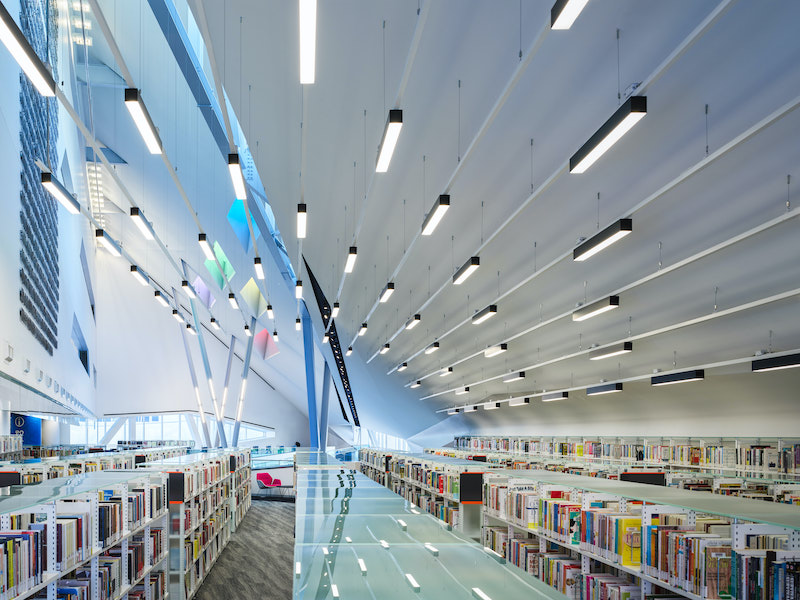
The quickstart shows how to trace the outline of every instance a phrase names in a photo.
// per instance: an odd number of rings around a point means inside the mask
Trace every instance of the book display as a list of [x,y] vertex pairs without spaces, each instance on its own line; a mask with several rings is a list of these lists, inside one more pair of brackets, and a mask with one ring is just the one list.
[[139,469],[166,472],[169,483],[169,592],[173,600],[190,600],[195,594],[249,508],[251,502],[250,449],[234,449],[198,453],[140,464]]
[[2,435],[0,438],[0,459],[5,460],[17,458],[21,457],[23,452],[22,439],[22,435]]
[[164,600],[166,595],[167,521],[167,476],[161,472],[119,472],[85,474],[45,482],[36,487],[26,486],[12,488],[11,495],[0,497],[0,597],[4,600],[75,598],[81,600]]

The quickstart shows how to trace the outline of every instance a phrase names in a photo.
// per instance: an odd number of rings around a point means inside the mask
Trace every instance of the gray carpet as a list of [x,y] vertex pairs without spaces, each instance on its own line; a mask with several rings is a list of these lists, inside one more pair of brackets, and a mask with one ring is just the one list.
[[292,596],[292,568],[294,549],[295,506],[291,502],[253,501],[252,506],[194,597],[198,600],[289,600]]

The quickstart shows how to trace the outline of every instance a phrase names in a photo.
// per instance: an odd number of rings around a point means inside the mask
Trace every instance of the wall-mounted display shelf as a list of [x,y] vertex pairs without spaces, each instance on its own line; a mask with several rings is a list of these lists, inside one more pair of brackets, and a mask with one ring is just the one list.
[[0,462],[0,486],[37,484],[52,479],[100,471],[132,469],[138,464],[186,454],[188,448],[175,446],[123,451],[79,454],[61,458],[47,458],[35,461],[17,462]]
[[37,486],[13,486],[8,494],[0,497],[0,599],[5,600],[22,600],[29,597],[56,598],[79,598],[83,600],[164,600],[166,596],[167,520],[167,474],[155,472],[101,472],[56,479]]
[[250,453],[249,449],[230,449],[189,454],[139,465],[139,469],[162,471],[168,474],[169,526],[169,591],[172,600],[190,600],[195,594],[249,508],[251,502]]
[[724,471],[732,474],[751,475],[763,473],[771,475],[785,474],[800,474],[800,438],[686,437],[673,437],[558,436],[550,437],[528,436],[461,436],[455,438],[455,447],[460,450],[506,452],[524,455],[610,461],[636,461],[646,465],[653,465]]

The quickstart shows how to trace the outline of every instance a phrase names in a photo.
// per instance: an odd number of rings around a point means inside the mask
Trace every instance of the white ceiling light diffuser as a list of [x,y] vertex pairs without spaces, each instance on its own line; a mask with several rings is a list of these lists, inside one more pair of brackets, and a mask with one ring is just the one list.
[[232,153],[228,155],[228,166],[235,194],[236,199],[241,200],[246,200],[247,196],[246,191],[246,187],[244,178],[240,163],[240,158],[238,153]]
[[350,246],[344,269],[344,272],[348,274],[352,273],[354,268],[357,256],[357,246]]
[[363,323],[362,323],[361,327],[358,332],[358,336],[363,336],[366,334],[368,327],[366,322],[365,322]]
[[169,307],[169,303],[160,290],[155,290],[154,293],[154,298],[164,307]]
[[162,144],[155,126],[146,108],[142,99],[140,90],[135,88],[126,88],[124,92],[124,99],[125,105],[132,117],[136,126],[148,149],[151,154],[162,154]]
[[275,317],[273,308],[271,304],[267,304],[267,315],[270,320],[274,320]]
[[472,320],[472,325],[478,325],[484,322],[497,314],[497,305],[490,305],[473,315]]
[[117,257],[121,256],[121,247],[102,229],[96,229],[95,236],[96,234],[96,241],[108,251],[112,256]]
[[630,96],[618,109],[584,145],[569,159],[569,171],[573,173],[583,173],[630,130],[634,125],[647,114],[647,105],[646,96]]
[[469,393],[469,388],[470,387],[466,386],[458,389],[455,391],[455,395],[464,395]]
[[279,342],[279,338],[277,330],[274,330],[272,336],[275,343],[277,343]]
[[425,351],[425,355],[430,355],[438,350],[440,346],[439,342],[434,342],[434,343],[427,347]]
[[592,352],[589,356],[590,360],[600,360],[632,352],[633,348],[632,342],[623,342],[621,343],[613,344],[605,348]]
[[198,242],[200,246],[203,253],[207,260],[215,260],[215,255],[211,245],[207,238],[207,234],[203,233],[198,233]]
[[250,325],[245,324],[244,326],[244,330],[246,337],[250,337],[252,336],[252,332],[249,326]]
[[301,331],[302,327],[301,319],[298,317],[296,318],[295,327],[296,331]]
[[305,239],[307,232],[307,206],[304,202],[297,205],[297,239]]
[[132,275],[141,285],[145,286],[149,286],[149,279],[145,273],[136,265],[130,265],[130,271]]
[[239,307],[235,294],[231,291],[228,296],[229,303],[234,310],[238,309]]
[[566,30],[570,29],[572,25],[587,4],[589,0],[558,0],[551,9],[551,29],[556,30]]
[[301,280],[297,280],[295,288],[295,295],[296,299],[302,299],[303,295],[303,285]]
[[0,2],[0,39],[34,86],[42,96],[50,97],[55,96],[55,83],[50,73],[45,65],[38,57],[15,21],[4,5]]
[[517,381],[525,378],[525,373],[523,370],[518,372],[514,372],[509,374],[502,379],[503,383],[509,383]]
[[569,398],[569,393],[565,391],[563,392],[556,392],[543,394],[541,398],[541,402],[550,402],[563,400]]
[[265,280],[265,275],[263,267],[262,260],[260,256],[256,256],[254,259],[254,268],[256,276],[260,280]]
[[408,368],[408,364],[407,362],[403,362],[400,366],[397,367],[397,371],[399,372],[403,372],[404,371]]
[[525,397],[523,398],[519,398],[511,399],[509,402],[509,406],[514,407],[522,406],[526,405],[530,403],[530,399],[529,397]]
[[473,256],[459,268],[453,276],[453,285],[460,285],[473,273],[480,267],[480,258],[476,256]]
[[147,220],[139,207],[134,206],[130,208],[130,217],[144,238],[149,241],[154,240],[155,234],[151,223]]
[[419,314],[415,314],[413,318],[408,321],[405,326],[406,331],[407,330],[411,330],[418,325],[421,321],[421,315]]
[[418,380],[413,383],[410,386],[411,389],[415,389],[421,386],[421,382],[422,381]]
[[185,321],[178,309],[173,309],[172,311],[172,315],[174,319],[178,322],[182,324],[186,322]]
[[620,219],[611,225],[582,243],[573,250],[573,261],[584,261],[626,236],[632,232],[632,219]]
[[440,377],[445,377],[451,375],[454,371],[453,367],[446,367],[448,368],[443,368],[440,373]]
[[340,310],[340,306],[339,302],[334,302],[333,308],[331,313],[331,317],[333,318],[337,318],[339,314]]
[[210,319],[211,326],[216,330],[220,330],[220,326],[216,318],[212,317]]
[[421,235],[428,236],[432,234],[449,208],[450,204],[450,195],[443,194],[438,197],[432,208],[423,221]]
[[300,52],[300,84],[313,84],[315,80],[316,25],[317,7],[317,0],[299,0],[299,30]]
[[389,113],[379,148],[376,166],[376,172],[381,173],[385,173],[388,169],[403,123],[403,117],[402,110],[398,109],[390,109]]
[[600,300],[591,304],[583,306],[573,312],[572,317],[573,321],[583,321],[608,311],[619,307],[619,296],[614,295]]
[[352,346],[349,346],[345,353],[345,356],[348,357],[352,355],[353,351],[353,350]]
[[507,351],[508,347],[508,343],[501,343],[501,344],[489,347],[484,350],[484,354],[485,358],[491,358]]
[[187,332],[191,335],[197,335],[197,333],[190,323],[186,323],[185,328]]
[[386,343],[381,349],[379,353],[382,355],[383,355],[389,352],[390,348],[390,344],[388,343]]
[[190,299],[194,300],[197,297],[191,284],[186,280],[182,280],[181,286],[184,291]]
[[500,402],[495,402],[497,403],[484,404],[483,407],[486,411],[499,409],[501,405]]
[[52,173],[48,171],[42,171],[40,181],[42,185],[69,213],[74,215],[80,213],[80,205],[76,198],[64,187],[58,179],[54,177]]
[[382,292],[379,301],[381,303],[387,303],[394,291],[395,287],[393,282],[389,282],[385,287]]

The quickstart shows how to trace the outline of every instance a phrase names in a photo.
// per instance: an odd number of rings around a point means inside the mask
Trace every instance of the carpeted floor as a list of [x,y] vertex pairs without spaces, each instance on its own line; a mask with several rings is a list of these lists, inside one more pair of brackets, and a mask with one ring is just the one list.
[[253,501],[252,505],[239,528],[232,537],[195,596],[196,600],[289,600],[292,596],[292,567],[294,548],[295,507],[293,503],[266,501]]

